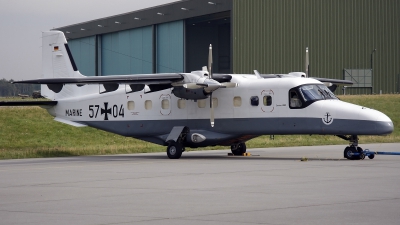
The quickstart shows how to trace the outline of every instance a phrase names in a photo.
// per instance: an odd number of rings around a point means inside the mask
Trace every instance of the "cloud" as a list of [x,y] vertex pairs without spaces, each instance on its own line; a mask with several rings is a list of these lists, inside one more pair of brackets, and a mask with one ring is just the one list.
[[102,1],[96,0],[16,0],[0,0],[0,26],[2,30],[0,33],[0,78],[13,79],[17,80],[26,79],[33,79],[41,76],[41,32],[50,29],[115,15],[168,3],[175,1],[171,0],[148,0],[144,1],[140,0],[104,0]]

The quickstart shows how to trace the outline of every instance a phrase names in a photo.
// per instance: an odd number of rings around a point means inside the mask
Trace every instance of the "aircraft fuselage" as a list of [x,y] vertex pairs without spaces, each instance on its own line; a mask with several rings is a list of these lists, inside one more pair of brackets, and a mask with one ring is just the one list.
[[[196,147],[215,145],[230,145],[248,140],[261,135],[298,134],[345,135],[381,135],[391,133],[393,129],[393,122],[384,114],[375,110],[341,101],[335,97],[326,95],[322,100],[306,101],[307,89],[303,88],[303,94],[297,87],[312,85],[323,85],[319,81],[308,78],[285,78],[257,79],[252,75],[237,75],[232,75],[232,81],[240,85],[235,88],[221,88],[213,92],[212,96],[215,110],[215,127],[210,127],[210,104],[209,99],[193,101],[178,98],[171,92],[173,88],[146,94],[142,91],[129,93],[129,87],[123,85],[115,92],[99,94],[98,85],[90,85],[93,90],[92,94],[88,94],[80,97],[59,100],[58,104],[48,111],[57,118],[68,120],[125,136],[136,138],[163,145],[165,144],[165,139],[175,126],[187,126],[190,130],[190,134],[197,133],[204,135],[206,140],[199,143],[192,143],[188,134],[187,146]],[[294,104],[292,98],[293,92],[299,96],[298,105]]]

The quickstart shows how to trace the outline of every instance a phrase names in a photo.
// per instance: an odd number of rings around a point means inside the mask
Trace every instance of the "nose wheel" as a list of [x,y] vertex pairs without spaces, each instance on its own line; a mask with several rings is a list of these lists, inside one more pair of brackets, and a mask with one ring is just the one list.
[[[365,156],[363,149],[360,147],[358,147],[358,139],[357,135],[343,136],[345,135],[336,135],[339,137],[350,142],[350,146],[346,147],[344,151],[344,158],[351,160],[361,160],[365,159],[366,154]],[[370,157],[369,154],[368,157]]]
[[365,159],[365,154],[363,153],[363,149],[361,147],[349,146],[350,147],[346,147],[344,151],[344,156],[346,159],[353,160],[361,160]]

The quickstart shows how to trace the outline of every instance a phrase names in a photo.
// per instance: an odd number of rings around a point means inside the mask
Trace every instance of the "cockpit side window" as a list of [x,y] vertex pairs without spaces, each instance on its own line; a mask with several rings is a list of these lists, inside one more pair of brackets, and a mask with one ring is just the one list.
[[305,102],[309,101],[320,100],[324,99],[324,97],[321,90],[319,89],[317,85],[306,85],[299,87],[300,92],[303,94]]
[[302,106],[302,102],[298,93],[296,90],[292,89],[289,93],[290,97],[289,101],[290,108],[301,108]]

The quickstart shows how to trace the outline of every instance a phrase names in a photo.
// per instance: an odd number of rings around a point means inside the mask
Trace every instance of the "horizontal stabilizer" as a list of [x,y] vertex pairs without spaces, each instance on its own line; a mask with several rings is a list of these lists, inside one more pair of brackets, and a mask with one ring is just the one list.
[[0,106],[52,106],[57,105],[57,101],[0,101]]
[[53,119],[55,120],[55,121],[63,123],[69,125],[76,127],[86,127],[87,125],[79,123],[64,119],[57,117]]

